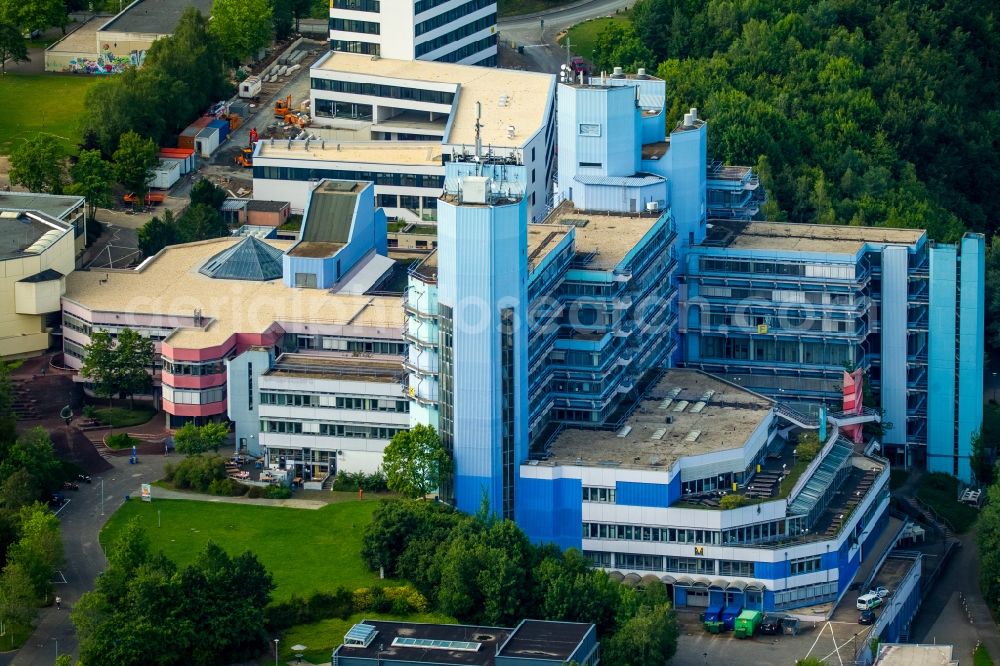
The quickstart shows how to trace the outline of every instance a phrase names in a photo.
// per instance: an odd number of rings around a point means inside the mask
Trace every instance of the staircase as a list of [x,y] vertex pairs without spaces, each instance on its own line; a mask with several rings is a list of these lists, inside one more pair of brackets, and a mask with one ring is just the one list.
[[328,474],[328,476],[323,480],[321,488],[326,491],[331,491],[335,478],[335,474]]
[[940,532],[943,535],[945,542],[953,538],[953,531],[947,523],[947,522],[939,518],[931,509],[915,498],[907,496],[908,497],[899,497],[900,501],[918,515],[929,525]]
[[18,380],[16,379],[11,381],[13,392],[13,397],[12,408],[18,420],[35,420],[40,418],[37,406],[37,399],[32,397],[27,380]]

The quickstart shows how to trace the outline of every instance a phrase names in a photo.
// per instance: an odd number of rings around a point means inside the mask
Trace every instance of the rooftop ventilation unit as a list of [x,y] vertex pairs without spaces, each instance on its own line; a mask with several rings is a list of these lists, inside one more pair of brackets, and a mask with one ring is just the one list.
[[689,432],[684,441],[690,443],[696,442],[700,435],[701,431],[695,430]]
[[611,78],[616,79],[621,79],[625,78],[624,69],[620,66],[615,66],[611,75]]
[[688,400],[681,400],[674,406],[672,411],[677,412],[683,412],[686,407],[690,404]]
[[702,412],[706,406],[706,402],[702,401],[698,401],[691,407],[690,413],[698,414]]
[[617,433],[617,437],[623,439],[631,433],[632,429],[632,425],[624,425]]
[[666,428],[657,428],[653,433],[650,438],[651,440],[655,440],[659,441],[662,440],[667,430]]

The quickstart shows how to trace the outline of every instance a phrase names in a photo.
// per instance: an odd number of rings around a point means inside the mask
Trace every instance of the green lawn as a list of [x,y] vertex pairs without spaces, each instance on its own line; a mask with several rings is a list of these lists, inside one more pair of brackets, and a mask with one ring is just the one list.
[[[568,31],[568,36],[571,42],[571,51],[589,61],[593,60],[593,51],[598,35],[611,24],[618,22],[624,22],[629,20],[627,14],[622,14],[617,16],[592,19],[576,25]],[[560,42],[565,45],[565,36]]]
[[292,628],[282,636],[279,646],[282,664],[292,660],[296,654],[289,648],[300,643],[308,648],[303,654],[303,660],[316,664],[329,663],[333,649],[341,644],[346,633],[351,627],[365,619],[378,619],[417,622],[455,624],[454,618],[436,613],[419,613],[402,616],[398,615],[366,612],[355,614],[346,619],[329,619],[312,624],[300,625]]
[[98,77],[47,73],[43,74],[21,74],[7,73],[0,82],[0,154],[10,154],[15,141],[40,132],[48,135],[65,146],[68,151],[74,152],[79,141],[79,118],[84,111],[84,95],[88,88],[96,83]]
[[277,586],[273,596],[277,599],[286,598],[296,593],[304,597],[315,591],[331,591],[342,585],[350,589],[377,584],[378,576],[366,568],[359,556],[363,527],[368,524],[377,505],[375,500],[343,502],[315,510],[183,500],[157,500],[155,488],[152,502],[131,501],[122,506],[111,518],[101,534],[101,542],[106,545],[131,518],[138,517],[152,540],[154,546],[180,565],[190,563],[211,539],[232,555],[251,549],[271,573]]
[[993,661],[985,645],[979,644],[973,653],[973,666],[993,666]]
[[956,532],[960,534],[966,532],[972,525],[978,516],[978,510],[970,506],[957,502],[958,480],[948,475],[941,473],[926,473],[921,478],[916,493],[916,497],[928,506]]
[[153,408],[144,406],[139,406],[131,409],[123,407],[113,407],[97,408],[95,411],[95,418],[103,424],[111,426],[115,428],[125,428],[140,425],[146,423],[152,419],[156,412]]

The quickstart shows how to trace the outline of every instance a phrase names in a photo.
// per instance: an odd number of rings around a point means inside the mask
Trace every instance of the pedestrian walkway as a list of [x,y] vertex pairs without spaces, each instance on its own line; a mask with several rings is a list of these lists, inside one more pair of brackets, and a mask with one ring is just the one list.
[[[173,499],[223,503],[266,506],[315,510],[327,506],[328,502],[314,500],[292,499],[279,500],[275,499],[218,496],[199,493],[173,490],[155,486],[152,490],[152,499]],[[141,496],[141,489],[137,488],[133,496],[137,497]]]

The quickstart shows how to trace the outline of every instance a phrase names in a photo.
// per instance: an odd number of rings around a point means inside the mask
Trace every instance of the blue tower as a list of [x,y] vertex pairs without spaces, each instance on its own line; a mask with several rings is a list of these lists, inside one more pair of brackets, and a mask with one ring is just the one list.
[[476,512],[485,497],[492,512],[513,519],[518,465],[527,457],[527,293],[527,209],[521,181],[503,180],[505,166],[452,165],[438,208],[438,310],[440,330],[439,378],[440,430],[443,443],[453,452],[454,476],[452,487],[443,490],[461,511]]

